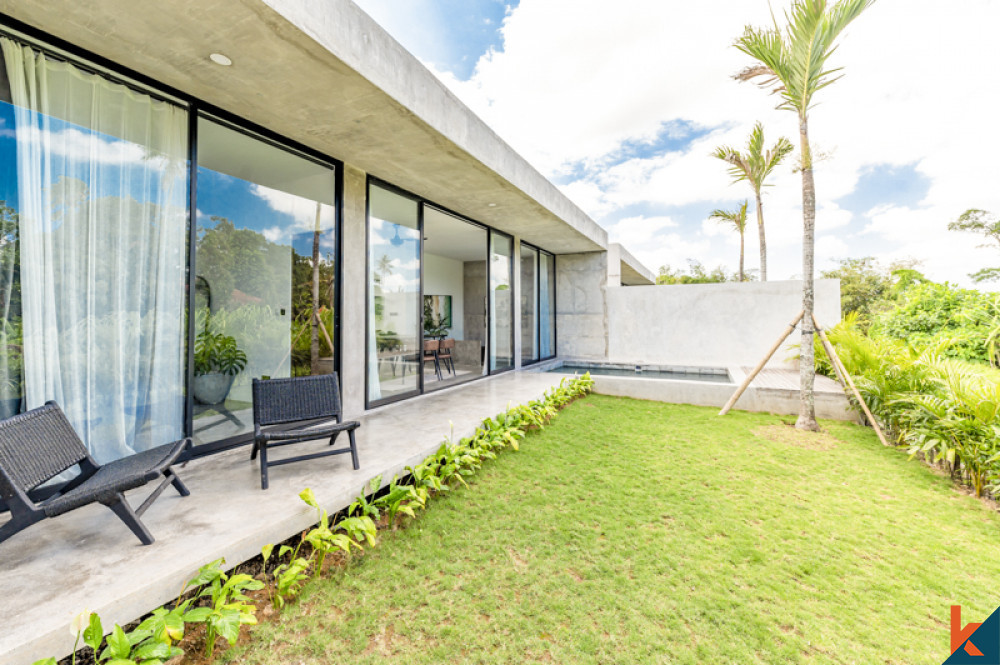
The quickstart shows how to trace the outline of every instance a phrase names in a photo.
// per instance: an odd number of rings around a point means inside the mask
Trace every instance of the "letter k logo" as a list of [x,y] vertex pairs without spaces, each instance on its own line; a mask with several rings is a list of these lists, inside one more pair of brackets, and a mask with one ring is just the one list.
[[981,623],[969,623],[963,629],[961,625],[961,606],[954,604],[951,608],[951,650],[953,654],[965,643],[964,648],[965,652],[971,656],[983,656],[983,654],[971,641],[965,642],[981,625]]
[[962,627],[961,606],[951,606],[950,634],[951,655],[944,661],[945,665],[1000,665],[1000,607],[981,623],[971,623]]

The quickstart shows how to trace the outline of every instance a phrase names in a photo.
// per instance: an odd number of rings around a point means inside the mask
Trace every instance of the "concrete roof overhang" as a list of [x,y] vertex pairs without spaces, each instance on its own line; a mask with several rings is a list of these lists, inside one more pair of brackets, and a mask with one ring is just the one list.
[[[416,59],[350,0],[142,0],[126,4],[117,0],[0,0],[0,11],[20,21],[358,168],[446,207],[556,253],[596,251],[607,247],[607,233],[495,134]],[[207,56],[216,51],[233,59],[231,68],[211,64]]]
[[623,246],[618,243],[612,243],[617,247],[620,258],[620,266],[621,284],[625,286],[631,286],[652,285],[656,283],[656,275],[643,264]]

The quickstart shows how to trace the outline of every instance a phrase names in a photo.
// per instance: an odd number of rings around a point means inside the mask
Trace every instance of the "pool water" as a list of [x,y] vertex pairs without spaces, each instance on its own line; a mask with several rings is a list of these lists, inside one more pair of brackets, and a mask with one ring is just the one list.
[[698,371],[691,371],[687,368],[670,368],[639,366],[607,365],[584,363],[566,363],[558,367],[547,371],[568,374],[582,374],[589,371],[593,375],[655,379],[694,381],[723,384],[731,384],[732,382],[727,371],[720,369],[708,368]]

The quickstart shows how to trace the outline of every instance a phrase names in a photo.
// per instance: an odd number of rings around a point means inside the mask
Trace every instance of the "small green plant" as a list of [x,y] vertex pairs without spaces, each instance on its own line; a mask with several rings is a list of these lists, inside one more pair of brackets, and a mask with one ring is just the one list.
[[380,517],[380,510],[369,497],[375,494],[381,486],[382,475],[378,475],[370,480],[368,484],[348,507],[347,512],[349,516],[353,515],[366,516],[377,522]]
[[306,504],[316,509],[318,514],[318,525],[303,535],[303,540],[311,545],[317,557],[313,574],[314,578],[321,574],[326,555],[334,551],[341,551],[350,554],[352,546],[361,549],[360,544],[350,536],[330,530],[328,512],[319,506],[314,493],[310,488],[306,488],[298,495]]
[[[77,648],[81,639],[93,652],[95,662],[102,665],[162,665],[165,661],[183,654],[182,650],[171,645],[174,640],[168,633],[154,630],[149,619],[127,634],[117,623],[105,640],[102,622],[98,614],[86,611],[74,618],[71,628],[75,635],[74,651],[71,662],[75,665]],[[33,665],[53,665],[57,662],[55,658],[48,658],[36,661]]]
[[[295,549],[285,544],[280,547],[277,555],[279,559],[289,555],[288,562],[280,564],[276,567],[273,573],[274,592],[271,596],[272,605],[277,609],[283,607],[287,600],[296,596],[309,578],[308,572],[312,561],[308,558],[297,556],[303,540],[299,544]],[[265,565],[273,552],[274,545],[269,543],[262,550],[262,555]]]
[[435,472],[435,469],[430,460],[426,460],[415,467],[408,466],[406,469],[409,473],[412,479],[414,491],[419,504],[424,507],[433,493],[442,491],[448,488],[442,482]]
[[211,657],[218,637],[222,637],[232,646],[238,639],[241,625],[256,625],[255,607],[245,592],[258,590],[264,587],[263,583],[246,574],[227,575],[220,567],[225,563],[225,559],[218,559],[202,567],[196,577],[189,582],[187,586],[203,586],[198,597],[208,597],[209,605],[192,609],[183,614],[183,620],[188,623],[204,623],[206,627],[206,656]]
[[416,516],[413,506],[419,505],[419,501],[412,485],[400,484],[398,477],[394,477],[387,488],[387,492],[374,501],[375,505],[387,516],[387,524],[388,528],[394,528],[397,515],[404,514],[412,517]]

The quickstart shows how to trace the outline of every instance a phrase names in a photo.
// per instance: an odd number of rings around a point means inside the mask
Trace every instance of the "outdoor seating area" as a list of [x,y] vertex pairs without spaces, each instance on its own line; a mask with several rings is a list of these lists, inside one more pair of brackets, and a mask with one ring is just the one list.
[[[504,410],[511,403],[526,403],[558,384],[561,377],[541,372],[516,372],[494,377],[462,387],[389,405],[360,416],[356,427],[342,422],[355,435],[360,464],[357,470],[343,455],[329,456],[330,436],[300,443],[301,454],[309,460],[271,470],[268,493],[259,491],[260,470],[242,447],[183,463],[179,470],[192,493],[188,498],[164,497],[148,508],[145,524],[158,536],[154,545],[142,548],[114,523],[116,518],[100,506],[82,506],[69,518],[45,520],[11,541],[0,542],[0,557],[6,563],[0,573],[0,584],[10,598],[32,598],[30,603],[6,603],[0,606],[0,663],[31,663],[36,654],[70,653],[73,639],[67,627],[73,616],[88,607],[109,621],[125,624],[175,596],[178,589],[201,565],[224,556],[229,567],[258,555],[263,544],[280,542],[315,522],[315,513],[296,496],[307,486],[313,489],[321,505],[332,513],[346,506],[370,479],[381,474],[383,485],[438,448],[445,438],[469,435],[482,420]],[[125,491],[127,500],[142,493],[142,489]],[[22,546],[21,538],[30,539],[31,548]],[[71,586],[61,583],[66,577],[75,580]]]
[[[342,410],[337,373],[325,375],[264,380],[253,379],[254,440],[250,460],[260,457],[261,489],[268,489],[268,467],[310,460],[331,455],[350,453],[354,470],[359,468],[355,433],[361,424],[356,421],[342,422]],[[316,440],[329,437],[329,445],[333,446],[339,435],[344,432],[349,435],[350,447],[279,459],[268,459],[268,448]],[[304,423],[317,420],[317,425],[291,429],[281,426],[293,423]]]
[[[90,454],[58,405],[51,401],[42,406],[0,422],[0,494],[10,511],[11,518],[0,527],[0,544],[25,528],[48,518],[53,518],[94,503],[104,504],[147,546],[155,539],[139,518],[170,484],[182,496],[189,496],[189,491],[174,471],[173,465],[191,443],[189,438],[167,444],[103,465],[98,464]],[[59,493],[37,502],[29,498],[29,492],[78,466],[79,474],[65,485]],[[124,496],[124,492],[143,486],[159,478],[160,483],[138,508],[133,509]],[[116,538],[117,534],[112,531],[109,537]]]

